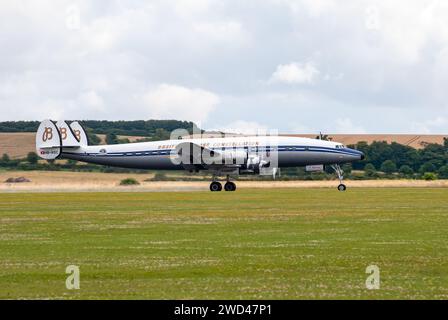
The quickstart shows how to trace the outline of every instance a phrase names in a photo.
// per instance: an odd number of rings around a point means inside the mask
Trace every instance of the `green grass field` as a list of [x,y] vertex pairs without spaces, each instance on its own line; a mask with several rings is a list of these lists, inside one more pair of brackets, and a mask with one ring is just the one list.
[[[379,299],[383,298],[418,299],[448,299],[448,189],[404,189],[350,189],[344,194],[332,189],[239,190],[235,193],[185,192],[181,193],[130,193],[0,194],[0,299],[6,299],[109,299],[280,299],[329,298]],[[378,291],[365,289],[366,266],[377,264],[381,271],[381,287]],[[81,273],[81,290],[67,290],[65,268],[71,264],[79,265]]]

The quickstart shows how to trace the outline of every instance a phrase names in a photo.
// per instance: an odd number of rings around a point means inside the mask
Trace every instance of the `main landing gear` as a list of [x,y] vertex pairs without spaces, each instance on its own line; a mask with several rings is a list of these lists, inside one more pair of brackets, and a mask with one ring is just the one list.
[[339,165],[337,164],[331,166],[335,171],[338,177],[340,183],[338,187],[338,190],[342,192],[345,191],[346,191],[347,188],[345,184],[343,184],[343,171]]
[[210,184],[210,191],[214,192],[218,192],[222,190],[222,186],[220,182],[216,181],[215,181]]
[[[215,180],[217,179],[214,177],[213,181],[210,185],[210,191],[215,192],[223,191],[222,190],[223,188],[220,182]],[[224,190],[230,192],[236,191],[236,185],[235,183],[230,181],[230,177],[228,175],[227,180],[227,181],[224,186]]]

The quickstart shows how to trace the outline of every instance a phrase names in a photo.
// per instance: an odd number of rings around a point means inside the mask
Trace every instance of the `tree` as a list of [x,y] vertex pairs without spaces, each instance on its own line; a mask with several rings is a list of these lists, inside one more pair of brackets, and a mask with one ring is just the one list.
[[31,164],[37,164],[37,163],[39,159],[38,155],[34,152],[29,152],[27,156],[27,162]]
[[374,165],[370,163],[368,163],[364,168],[364,174],[365,176],[370,178],[372,177],[376,177],[377,175],[376,169]]
[[432,172],[426,172],[422,177],[424,180],[429,181],[437,180],[438,179],[437,174],[436,174]]
[[106,144],[110,145],[112,144],[116,144],[118,143],[118,139],[116,134],[112,133],[108,133],[106,136]]
[[125,186],[140,185],[140,184],[136,179],[132,178],[128,178],[121,180],[120,185],[121,186]]
[[86,129],[86,134],[88,138],[89,145],[97,145],[101,144],[101,141],[99,137],[95,134],[94,134],[92,129]]
[[412,149],[407,152],[406,153],[404,156],[405,162],[404,160],[403,164],[410,166],[414,171],[419,169],[419,167],[421,163],[421,157],[419,153],[416,149]]
[[352,165],[350,163],[346,163],[348,164],[344,164],[342,167],[343,172],[344,170],[344,173],[349,174],[352,172]]
[[3,154],[1,161],[1,162],[5,164],[10,162],[10,158],[8,154],[4,153],[6,154]]
[[420,166],[419,172],[422,174],[429,172],[435,172],[436,170],[436,168],[433,163],[429,162],[427,162]]
[[438,173],[439,178],[444,179],[448,179],[448,165],[446,165],[439,168],[439,169],[437,173]]
[[384,141],[380,142],[375,141],[369,145],[369,151],[368,156],[369,162],[371,162],[376,168],[380,168],[383,162],[387,160],[389,160],[393,158],[393,148],[388,143]]
[[72,159],[68,159],[70,160],[67,160],[67,166],[71,168],[77,167],[76,166],[78,162],[78,161]]
[[409,166],[408,165],[404,165],[400,167],[399,172],[401,175],[406,176],[410,176],[414,174],[414,170]]
[[437,144],[427,144],[423,149],[419,150],[420,155],[421,153],[421,158],[422,164],[426,164],[424,163],[429,162],[435,167],[430,171],[426,170],[425,172],[435,172],[435,171],[446,163],[445,153],[446,151],[445,147],[441,145]]
[[162,128],[158,128],[160,129],[156,129],[155,132],[151,138],[154,141],[165,140],[170,139],[170,132]]
[[383,162],[381,166],[381,171],[382,171],[387,174],[391,174],[397,171],[397,167],[395,163],[391,160],[387,160]]

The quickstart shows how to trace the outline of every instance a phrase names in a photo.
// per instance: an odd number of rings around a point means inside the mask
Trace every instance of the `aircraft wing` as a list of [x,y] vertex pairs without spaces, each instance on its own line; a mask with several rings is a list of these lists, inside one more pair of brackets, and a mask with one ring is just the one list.
[[189,142],[185,142],[178,145],[173,152],[172,157],[173,161],[179,164],[182,164],[186,170],[204,170],[209,169],[216,166],[213,162],[214,159],[218,159],[222,156],[221,153],[195,143]]
[[179,144],[173,152],[172,155],[172,159],[175,163],[180,164],[187,170],[207,170],[228,171],[232,171],[241,167],[241,165],[247,162],[247,152],[241,151],[217,151],[192,142],[185,142]]

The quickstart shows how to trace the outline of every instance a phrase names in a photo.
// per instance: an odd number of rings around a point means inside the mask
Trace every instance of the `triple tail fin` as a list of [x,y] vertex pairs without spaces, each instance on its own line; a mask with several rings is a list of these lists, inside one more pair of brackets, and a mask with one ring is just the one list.
[[84,146],[88,146],[88,139],[84,129],[82,127],[78,122],[74,122],[69,125],[64,121],[55,122],[50,120],[44,120],[40,125],[36,134],[36,150],[38,155],[42,158],[48,160],[55,159],[60,156],[63,148],[71,148],[75,149]]

